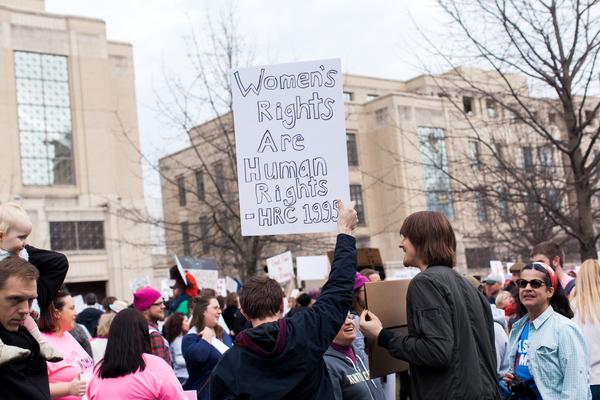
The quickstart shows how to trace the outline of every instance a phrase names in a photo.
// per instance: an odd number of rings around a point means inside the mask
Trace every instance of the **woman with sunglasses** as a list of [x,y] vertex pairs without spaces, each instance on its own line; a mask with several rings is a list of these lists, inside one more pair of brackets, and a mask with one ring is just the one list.
[[580,400],[591,399],[588,382],[587,348],[581,332],[574,322],[570,320],[573,316],[569,303],[554,271],[544,263],[534,262],[523,267],[520,278],[516,283],[519,289],[520,306],[526,310],[526,314],[514,324],[509,339],[509,353],[512,370],[504,376],[501,386],[507,399]]

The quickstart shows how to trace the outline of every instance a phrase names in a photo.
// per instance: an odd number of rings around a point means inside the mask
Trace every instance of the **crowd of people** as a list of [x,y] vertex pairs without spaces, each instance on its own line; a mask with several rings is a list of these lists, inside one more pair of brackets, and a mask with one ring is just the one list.
[[142,287],[135,292],[131,303],[108,296],[100,305],[94,293],[84,295],[85,308],[77,314],[73,297],[62,285],[69,267],[65,255],[27,245],[27,238],[33,228],[25,211],[18,204],[0,204],[0,397],[11,399],[302,399],[384,399],[392,376],[370,379],[367,340],[387,350],[391,356],[409,362],[410,371],[400,374],[401,399],[591,399],[600,400],[600,262],[591,259],[584,262],[575,274],[565,271],[564,254],[559,244],[549,241],[533,247],[529,262],[514,262],[507,277],[497,271],[482,279],[456,273],[456,239],[450,222],[439,212],[419,212],[406,217],[400,230],[400,247],[404,253],[404,265],[421,269],[408,286],[406,305],[408,329],[404,334],[384,327],[365,300],[365,285],[382,279],[377,271],[368,269],[357,272],[356,242],[352,234],[358,219],[352,205],[346,209],[340,201],[338,213],[338,234],[330,276],[322,289],[290,297],[277,281],[260,274],[247,279],[239,292],[221,296],[197,282],[191,274],[174,266],[170,271],[173,296],[167,300],[153,287]]

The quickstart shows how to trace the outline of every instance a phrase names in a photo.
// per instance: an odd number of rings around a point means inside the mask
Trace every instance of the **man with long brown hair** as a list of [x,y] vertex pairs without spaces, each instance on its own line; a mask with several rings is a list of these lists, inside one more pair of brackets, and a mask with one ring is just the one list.
[[377,339],[379,346],[387,348],[391,355],[410,363],[411,398],[436,400],[451,399],[476,400],[499,399],[497,379],[493,321],[489,305],[486,298],[453,269],[455,264],[456,240],[451,224],[443,214],[436,212],[425,211],[412,214],[406,218],[400,230],[400,247],[404,252],[404,265],[417,267],[422,271],[411,280],[407,293],[408,334],[397,333],[383,328],[379,319],[366,309],[361,315],[360,327],[366,337]]

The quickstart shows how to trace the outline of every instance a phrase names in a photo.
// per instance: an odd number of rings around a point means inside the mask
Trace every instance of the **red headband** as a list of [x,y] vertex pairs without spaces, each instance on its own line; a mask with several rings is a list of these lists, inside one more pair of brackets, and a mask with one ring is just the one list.
[[550,267],[544,263],[540,262],[534,262],[533,265],[538,265],[543,267],[546,271],[550,278],[551,283],[552,287],[556,290],[558,286],[558,280],[554,270]]

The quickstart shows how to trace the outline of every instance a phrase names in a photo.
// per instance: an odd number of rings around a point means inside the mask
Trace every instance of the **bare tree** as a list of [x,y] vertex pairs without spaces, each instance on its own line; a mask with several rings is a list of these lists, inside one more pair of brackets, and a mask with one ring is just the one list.
[[[598,226],[600,211],[598,206],[600,153],[598,149],[600,102],[598,91],[600,36],[600,1],[476,0],[472,1],[438,0],[439,4],[450,18],[452,30],[446,31],[444,47],[429,40],[435,54],[443,59],[452,69],[449,73],[433,76],[440,96],[444,97],[462,120],[452,128],[453,140],[463,140],[467,152],[449,155],[448,168],[431,159],[451,179],[455,198],[476,202],[480,221],[488,223],[491,242],[503,238],[505,243],[528,245],[557,235],[577,241],[581,259],[597,258],[596,245],[600,236]],[[491,71],[485,75],[457,65],[484,68]],[[487,217],[481,215],[486,205],[494,207]],[[475,115],[473,102],[480,104],[481,115]]]

